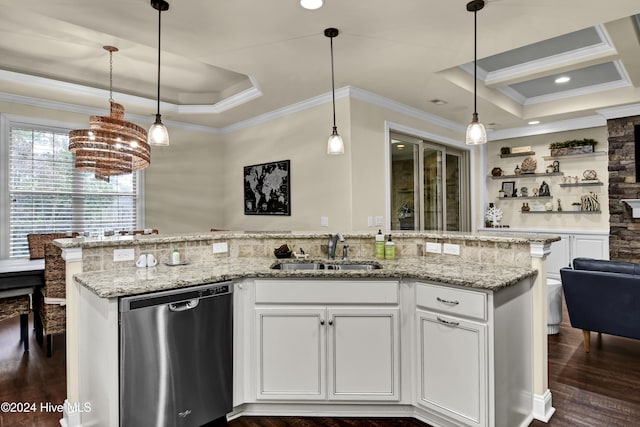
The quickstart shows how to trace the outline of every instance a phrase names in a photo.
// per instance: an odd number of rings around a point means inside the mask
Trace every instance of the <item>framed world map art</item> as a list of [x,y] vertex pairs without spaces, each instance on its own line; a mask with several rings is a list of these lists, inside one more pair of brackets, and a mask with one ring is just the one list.
[[290,160],[279,161],[248,166],[244,166],[244,211],[245,215],[280,215],[291,216],[290,191]]

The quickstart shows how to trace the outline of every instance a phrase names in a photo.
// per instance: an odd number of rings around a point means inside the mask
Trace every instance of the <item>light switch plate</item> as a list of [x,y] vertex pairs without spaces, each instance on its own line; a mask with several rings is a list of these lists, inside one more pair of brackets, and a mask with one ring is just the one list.
[[373,216],[368,216],[367,219],[367,225],[368,227],[372,227],[373,225]]
[[224,253],[228,252],[228,246],[227,242],[220,242],[216,243],[212,243],[212,250],[214,254],[220,253]]
[[114,249],[113,256],[113,262],[133,261],[135,257],[135,251],[132,247],[127,249]]
[[320,226],[323,227],[328,227],[329,225],[329,218],[325,216],[321,216],[320,221]]
[[441,245],[440,243],[430,242],[426,242],[425,247],[426,252],[429,253],[441,253]]
[[460,255],[460,245],[456,244],[451,244],[445,243],[443,247],[443,250],[445,254],[456,255]]
[[375,226],[383,226],[383,217],[381,216],[375,216]]

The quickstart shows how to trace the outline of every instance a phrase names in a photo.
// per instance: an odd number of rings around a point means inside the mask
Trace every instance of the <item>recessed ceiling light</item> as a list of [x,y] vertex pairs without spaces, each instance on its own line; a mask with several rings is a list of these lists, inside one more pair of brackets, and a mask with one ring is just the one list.
[[433,99],[429,101],[436,105],[444,105],[448,102],[440,99]]
[[405,147],[405,145],[403,144],[398,144],[396,145],[397,149],[404,149]]
[[529,121],[528,124],[531,125],[535,125],[540,123],[540,121],[538,120],[531,120],[533,121]]
[[555,81],[556,84],[560,84],[569,82],[572,79],[568,76],[563,76],[556,78]]
[[311,10],[319,9],[323,4],[323,0],[300,0],[300,4],[303,8]]

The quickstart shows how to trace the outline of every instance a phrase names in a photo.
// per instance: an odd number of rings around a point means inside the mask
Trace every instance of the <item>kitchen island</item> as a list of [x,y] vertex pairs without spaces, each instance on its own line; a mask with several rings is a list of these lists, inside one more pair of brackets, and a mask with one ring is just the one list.
[[[536,414],[536,360],[540,358],[535,345],[536,323],[542,320],[546,329],[545,314],[536,311],[536,285],[544,271],[545,248],[556,238],[550,236],[504,237],[454,234],[412,233],[394,236],[398,249],[398,260],[375,260],[382,268],[371,270],[281,270],[271,268],[279,261],[268,254],[284,240],[319,256],[327,236],[315,234],[273,234],[223,233],[192,236],[162,236],[139,239],[87,240],[65,239],[57,242],[66,253],[68,276],[76,293],[75,310],[68,310],[69,325],[76,327],[67,358],[74,355],[73,344],[82,351],[77,359],[76,389],[67,393],[70,403],[90,398],[96,407],[92,414],[64,414],[69,426],[95,419],[102,425],[118,425],[117,376],[118,297],[229,280],[235,281],[234,331],[234,397],[235,415],[266,413],[368,414],[412,416],[441,425],[526,425]],[[274,355],[284,345],[270,322],[287,317],[311,304],[320,309],[313,315],[336,320],[336,325],[346,325],[355,313],[369,313],[361,319],[365,326],[369,320],[389,333],[376,338],[369,343],[385,343],[383,356],[373,358],[374,372],[382,373],[373,385],[355,383],[353,378],[336,377],[336,371],[302,385],[318,392],[297,394],[265,373],[275,372]],[[443,383],[438,389],[446,392],[434,395],[432,385],[437,384],[438,375],[425,367],[453,356],[423,351],[433,347],[433,341],[439,339],[437,322],[455,322],[462,339],[453,342],[459,357],[471,357],[464,367],[478,392],[462,407],[457,407],[456,390]],[[162,265],[144,269],[131,268],[131,262],[111,267],[114,248],[134,247],[137,253],[153,252],[163,262],[173,246],[178,246],[186,259],[194,260],[188,265],[173,267]],[[373,262],[373,239],[368,235],[345,235],[354,257],[348,261]],[[419,251],[425,242],[458,245],[458,255],[438,255]],[[357,362],[333,348],[342,359],[320,359],[318,367],[358,366]],[[462,302],[458,308],[432,306],[431,299]],[[325,355],[325,345],[335,345],[334,336],[327,328],[327,342],[317,349]],[[226,250],[213,255],[210,247],[222,244]],[[95,373],[95,358],[101,359],[105,368]],[[437,370],[454,374],[460,369],[442,366]],[[515,372],[505,372],[501,365],[516,367]],[[505,382],[520,390],[505,390]],[[549,394],[541,396],[551,407]],[[318,299],[307,300],[307,295],[316,295]],[[546,345],[542,359],[546,366]]]

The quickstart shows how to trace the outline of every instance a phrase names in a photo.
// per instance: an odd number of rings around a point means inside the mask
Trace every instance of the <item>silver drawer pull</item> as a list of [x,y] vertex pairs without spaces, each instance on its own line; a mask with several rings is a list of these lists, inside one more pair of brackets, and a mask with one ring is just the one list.
[[448,300],[442,299],[439,297],[435,298],[440,302],[445,304],[454,305],[458,305],[459,303],[459,301],[455,300]]
[[437,317],[437,320],[442,323],[451,326],[459,326],[459,322],[448,321],[443,319],[439,317]]

